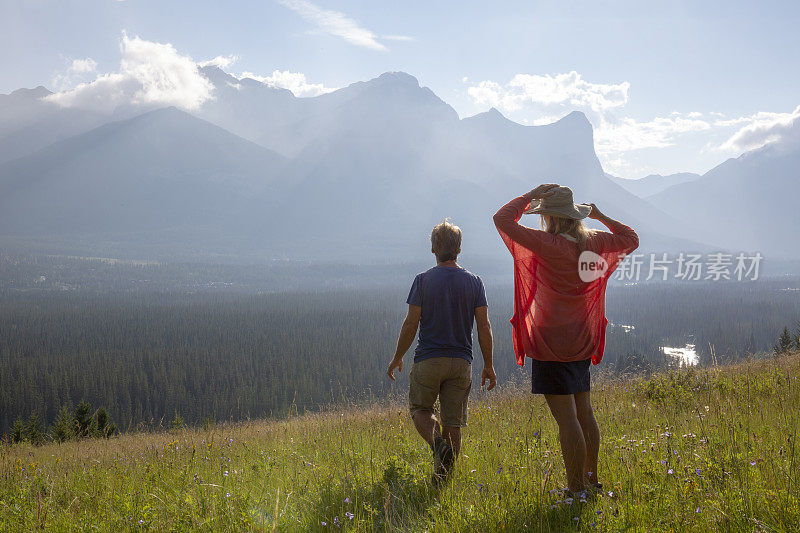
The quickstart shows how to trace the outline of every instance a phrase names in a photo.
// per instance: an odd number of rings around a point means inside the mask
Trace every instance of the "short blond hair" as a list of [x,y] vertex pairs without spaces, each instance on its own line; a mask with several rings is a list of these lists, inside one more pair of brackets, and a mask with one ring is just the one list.
[[431,240],[432,250],[436,256],[439,262],[443,262],[455,259],[460,252],[462,236],[462,232],[459,227],[451,223],[446,218],[434,227],[431,233]]

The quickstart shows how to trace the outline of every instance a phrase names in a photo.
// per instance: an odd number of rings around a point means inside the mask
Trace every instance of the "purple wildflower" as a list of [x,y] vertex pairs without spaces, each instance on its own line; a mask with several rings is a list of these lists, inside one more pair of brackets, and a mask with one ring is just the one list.
[[350,512],[345,512],[345,516],[349,519],[352,520],[354,516],[354,514]]
[[346,498],[345,498],[344,502],[348,504],[350,503],[350,498],[348,497]]

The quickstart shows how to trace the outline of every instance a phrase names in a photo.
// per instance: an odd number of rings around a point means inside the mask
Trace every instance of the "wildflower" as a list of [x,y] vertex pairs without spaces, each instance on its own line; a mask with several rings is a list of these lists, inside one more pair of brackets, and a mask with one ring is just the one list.
[[697,476],[701,476],[701,470],[702,469],[698,468],[694,470],[696,471],[695,472]]
[[139,522],[138,523],[141,525],[144,523],[142,519],[141,519],[137,521]]
[[670,468],[667,473],[670,475],[674,474],[673,473],[673,470],[674,469]]
[[229,474],[228,470],[225,470],[223,475],[227,477]]
[[502,466],[498,469],[497,474],[500,474],[502,471]]
[[579,521],[579,517],[574,517],[573,520],[577,522]]
[[533,433],[533,437],[538,437],[540,433],[540,431],[538,430]]
[[696,513],[700,514],[699,513],[701,512],[701,508],[699,507],[696,508]]
[[226,498],[228,498],[232,495],[230,493],[226,493]]
[[748,463],[752,466],[755,466],[756,465],[756,461],[754,460],[752,460]]
[[345,512],[345,516],[349,519],[352,520],[354,516],[354,514],[350,512]]
[[321,524],[323,526],[327,526],[327,522],[322,521]]
[[350,504],[350,498],[348,497],[346,498],[345,498],[344,502],[348,504]]
[[608,496],[612,498],[614,497],[614,493],[613,491],[609,491],[608,494]]

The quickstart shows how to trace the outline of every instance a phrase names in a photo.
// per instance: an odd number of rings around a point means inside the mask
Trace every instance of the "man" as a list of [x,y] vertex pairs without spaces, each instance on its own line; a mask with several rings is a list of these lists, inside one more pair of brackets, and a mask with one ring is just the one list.
[[[432,448],[434,457],[434,483],[438,484],[447,479],[461,448],[461,427],[466,426],[468,397],[471,387],[472,335],[473,319],[477,324],[478,337],[483,357],[482,386],[489,382],[487,391],[495,387],[496,377],[493,367],[493,344],[484,286],[481,279],[458,265],[456,259],[461,250],[461,229],[445,220],[433,228],[431,235],[431,251],[436,256],[437,266],[415,277],[407,301],[409,308],[398,338],[396,351],[387,371],[388,376],[395,381],[394,370],[402,371],[404,355],[413,341],[419,325],[419,336],[410,377],[409,403],[411,416],[418,432]],[[434,415],[434,404],[438,396],[440,406],[440,421]]]

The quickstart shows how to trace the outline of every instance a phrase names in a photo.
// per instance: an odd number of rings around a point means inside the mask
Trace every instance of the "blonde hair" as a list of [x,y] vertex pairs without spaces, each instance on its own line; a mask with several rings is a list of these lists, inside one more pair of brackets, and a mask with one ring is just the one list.
[[459,227],[451,223],[446,218],[434,227],[431,233],[431,240],[432,250],[437,257],[437,261],[442,262],[451,260],[455,260],[460,251],[462,236],[462,232]]
[[583,250],[587,239],[594,234],[594,231],[586,227],[581,220],[571,218],[545,214],[541,214],[541,225],[546,232],[556,235],[562,233],[572,236],[576,239],[580,249]]

